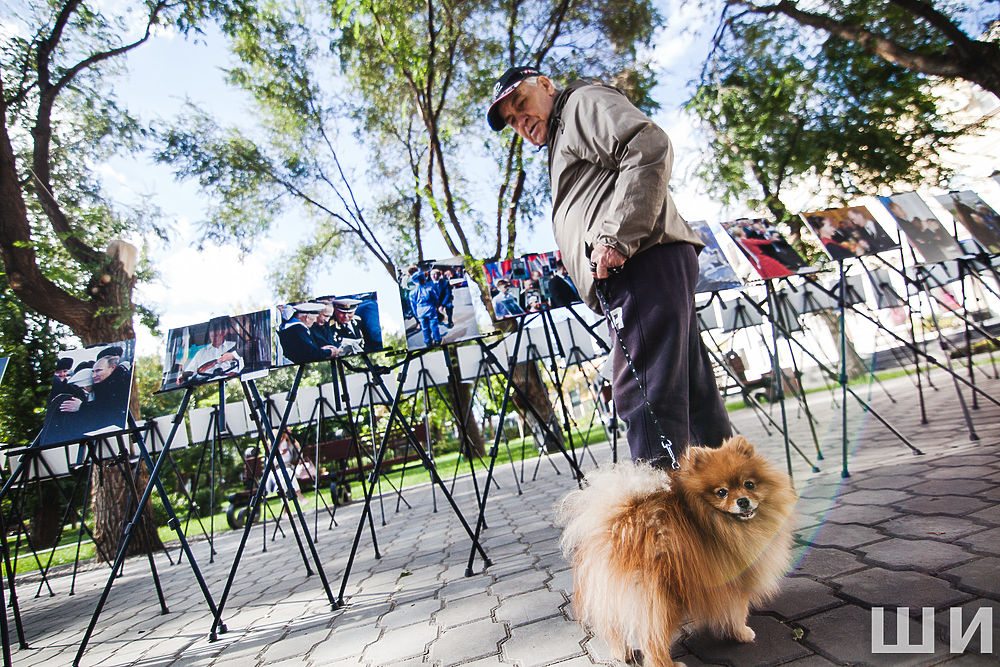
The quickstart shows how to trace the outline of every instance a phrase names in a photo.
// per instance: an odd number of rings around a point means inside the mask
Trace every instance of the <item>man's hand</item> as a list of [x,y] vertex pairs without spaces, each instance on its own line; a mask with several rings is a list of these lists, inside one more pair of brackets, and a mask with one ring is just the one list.
[[612,275],[619,273],[627,258],[613,247],[605,245],[599,245],[593,248],[590,258],[591,262],[591,271],[597,279],[605,279]]
[[62,402],[59,409],[62,412],[75,412],[79,411],[82,404],[82,402],[79,398],[70,398]]

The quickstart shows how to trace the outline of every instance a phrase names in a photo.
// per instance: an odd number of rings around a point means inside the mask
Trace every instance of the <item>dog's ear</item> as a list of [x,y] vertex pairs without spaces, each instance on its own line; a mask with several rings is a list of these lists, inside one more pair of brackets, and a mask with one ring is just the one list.
[[724,446],[733,448],[737,452],[749,458],[755,456],[755,451],[752,444],[747,441],[745,437],[738,435],[727,440]]
[[698,469],[704,464],[707,458],[708,451],[706,448],[694,446],[688,448],[684,454],[688,467],[692,469]]

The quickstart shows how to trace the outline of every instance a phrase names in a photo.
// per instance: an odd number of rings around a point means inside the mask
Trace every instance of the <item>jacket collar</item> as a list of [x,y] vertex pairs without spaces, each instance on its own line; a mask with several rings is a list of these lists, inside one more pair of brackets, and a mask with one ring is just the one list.
[[550,150],[557,131],[561,129],[563,125],[561,117],[564,108],[571,94],[583,86],[592,84],[591,82],[580,79],[572,82],[557,94],[547,125],[547,140],[546,144]]

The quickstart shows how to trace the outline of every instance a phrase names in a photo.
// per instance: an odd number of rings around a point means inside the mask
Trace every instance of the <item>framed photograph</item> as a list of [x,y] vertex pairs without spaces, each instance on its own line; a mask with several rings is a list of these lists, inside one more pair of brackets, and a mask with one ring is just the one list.
[[888,250],[896,249],[900,246],[885,232],[866,208],[862,206],[854,206],[802,213],[801,217],[807,223],[804,228],[810,230],[818,239],[825,253],[833,260],[841,260],[854,257],[869,255]]
[[86,439],[119,432],[126,429],[135,355],[135,339],[106,344],[101,344],[60,352],[53,379],[40,441],[41,446],[79,442]]
[[398,276],[400,295],[407,349],[413,351],[474,339],[482,335],[477,319],[467,273],[460,257],[447,260],[428,260],[409,267]]
[[963,256],[965,253],[954,237],[948,232],[919,195],[915,192],[895,194],[879,198],[911,245],[923,259],[923,263],[937,263]]
[[484,264],[483,269],[487,284],[489,285],[495,320],[516,318],[530,313],[582,303],[575,285],[563,264],[559,250],[550,252],[527,254],[518,258]]
[[936,200],[947,209],[950,214],[972,235],[979,244],[991,254],[1000,253],[1000,215],[974,192],[970,190],[966,190],[943,195],[935,196]]
[[711,231],[707,222],[702,221],[688,223],[706,246],[698,255],[699,267],[699,274],[695,289],[695,293],[710,292],[740,287],[742,283],[725,256],[715,236]]
[[339,296],[331,295],[316,297],[307,301],[282,305],[277,307],[277,345],[274,366],[311,363],[366,353],[376,352],[383,349],[382,333],[376,291]]
[[815,271],[771,222],[764,219],[739,218],[735,220],[721,223],[722,227],[746,256],[759,276],[764,279],[776,278]]
[[240,375],[264,371],[271,366],[271,321],[268,309],[241,315],[216,317],[206,322],[173,329],[168,333],[161,390],[164,391],[229,379]]

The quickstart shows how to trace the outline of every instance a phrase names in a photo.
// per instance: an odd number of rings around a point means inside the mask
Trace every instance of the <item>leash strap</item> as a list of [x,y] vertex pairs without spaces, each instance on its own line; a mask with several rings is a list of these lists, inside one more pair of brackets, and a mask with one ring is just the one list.
[[611,315],[611,311],[604,292],[606,281],[595,278],[595,291],[609,323],[616,333],[615,337],[642,395],[643,401],[660,438],[660,445],[667,453],[671,461],[671,469],[679,469],[679,461],[673,450],[673,442],[667,438],[660,424],[655,411],[651,405],[644,385],[638,373],[631,356],[628,351],[621,334],[621,329],[616,324],[614,319]]

